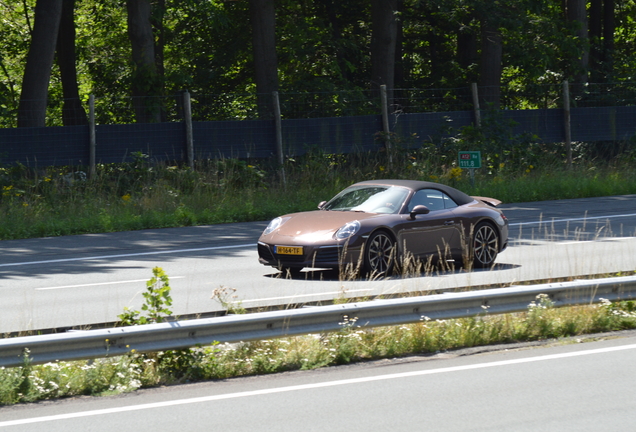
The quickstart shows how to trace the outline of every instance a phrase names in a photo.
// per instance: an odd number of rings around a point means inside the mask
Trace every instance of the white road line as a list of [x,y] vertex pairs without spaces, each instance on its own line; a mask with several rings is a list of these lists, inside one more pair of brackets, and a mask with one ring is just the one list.
[[[90,284],[86,284],[63,286],[47,287],[41,288],[37,288],[34,290],[52,290],[72,288],[91,287],[107,285],[125,284],[132,283],[147,282],[149,279],[140,279],[138,280],[134,280],[111,282],[96,283]],[[171,276],[169,280],[185,278],[185,276]]]
[[[80,261],[98,260],[118,258],[140,257],[142,256],[183,253],[240,248],[255,247],[255,244],[247,244],[227,246],[223,246],[200,248],[171,250],[148,252],[97,256],[73,258],[50,260],[25,262],[0,264],[0,268],[7,267],[46,264]],[[620,218],[629,217],[636,217],[636,213],[632,214],[600,216],[565,219],[557,219],[528,222],[510,223],[509,226],[518,226],[535,225],[559,223],[566,222],[583,221]]]
[[607,353],[636,349],[636,344],[628,345],[541,356],[468,365],[416,371],[341,380],[249,391],[177,400],[120,407],[39,417],[0,422],[0,427],[47,422],[136,411],[223,400],[307,390],[380,381],[456,372],[482,369],[537,362],[555,360]]
[[632,214],[603,216],[587,217],[580,218],[558,219],[549,219],[538,221],[532,222],[528,222],[510,223],[509,226],[537,225],[546,224],[548,225],[554,223],[584,221],[604,219],[609,219],[629,217],[636,217],[636,213]]
[[146,252],[125,254],[109,255],[85,257],[50,260],[15,263],[0,264],[0,267],[5,267],[29,265],[45,264],[66,262],[81,261],[133,257],[151,255],[172,254],[215,250],[219,250],[236,248],[255,247],[256,243],[252,244],[225,246],[200,248],[173,250]]
[[291,300],[300,298],[305,297],[313,297],[321,295],[332,295],[344,293],[360,292],[367,291],[371,291],[371,289],[358,289],[356,290],[346,290],[345,292],[341,291],[331,292],[322,292],[318,293],[289,296],[275,297],[258,299],[250,300],[241,300],[242,304],[246,303],[267,301],[274,300]]

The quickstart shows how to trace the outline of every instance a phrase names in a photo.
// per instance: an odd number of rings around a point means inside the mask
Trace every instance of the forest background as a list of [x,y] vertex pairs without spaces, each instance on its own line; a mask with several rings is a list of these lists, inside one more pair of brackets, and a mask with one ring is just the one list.
[[[524,0],[504,1],[482,0],[246,0],[228,1],[206,0],[0,0],[0,41],[0,127],[69,125],[86,124],[86,107],[89,93],[97,98],[134,97],[136,122],[162,122],[161,111],[151,108],[153,97],[177,94],[185,90],[201,95],[244,94],[258,95],[258,105],[249,116],[265,118],[272,114],[268,97],[273,91],[311,93],[340,91],[365,92],[386,84],[388,89],[463,88],[478,82],[483,106],[499,106],[502,88],[524,89],[569,81],[577,93],[577,84],[631,82],[636,68],[636,3],[632,0]],[[236,116],[245,116],[245,108],[238,106]],[[110,123],[126,119],[111,118]]]

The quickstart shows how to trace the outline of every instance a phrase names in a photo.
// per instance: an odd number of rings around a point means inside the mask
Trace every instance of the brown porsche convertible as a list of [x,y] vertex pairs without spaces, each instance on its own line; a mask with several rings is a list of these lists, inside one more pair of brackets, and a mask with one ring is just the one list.
[[508,240],[508,220],[496,206],[501,202],[492,198],[472,197],[452,187],[432,182],[401,180],[376,180],[357,183],[345,189],[329,201],[320,203],[317,210],[284,215],[272,220],[262,234],[258,242],[259,263],[295,273],[306,267],[339,269],[352,264],[368,275],[389,276],[407,253],[419,259],[452,260],[460,264],[472,263],[476,267],[488,267],[493,265],[498,254],[506,248]]

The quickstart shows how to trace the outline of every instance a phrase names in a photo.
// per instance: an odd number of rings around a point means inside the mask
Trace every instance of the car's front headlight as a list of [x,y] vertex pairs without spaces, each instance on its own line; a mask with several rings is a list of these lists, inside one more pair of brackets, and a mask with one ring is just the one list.
[[349,222],[340,228],[338,230],[335,234],[335,238],[339,240],[343,240],[349,238],[354,235],[359,231],[360,227],[360,222],[356,220],[356,221]]
[[282,217],[277,217],[271,221],[265,229],[263,233],[263,235],[267,235],[271,233],[275,230],[279,228],[285,221]]

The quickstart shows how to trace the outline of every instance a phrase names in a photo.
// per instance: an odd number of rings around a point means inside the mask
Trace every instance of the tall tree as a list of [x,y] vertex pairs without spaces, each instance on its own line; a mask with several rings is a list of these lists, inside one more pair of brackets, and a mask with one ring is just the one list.
[[589,53],[588,38],[588,21],[586,7],[586,0],[565,0],[564,3],[566,20],[572,25],[573,31],[579,43],[579,51],[577,58],[573,59],[575,64],[575,69],[572,77],[575,84],[585,84],[588,80]]
[[57,61],[59,66],[63,90],[64,99],[62,116],[64,126],[79,125],[84,125],[88,123],[86,113],[80,101],[77,77],[75,45],[75,23],[74,16],[75,0],[63,0],[63,4],[57,42]]
[[479,79],[481,103],[486,107],[499,108],[501,89],[503,50],[502,36],[500,31],[496,24],[492,22],[490,17],[482,17],[481,30],[481,38],[480,75]]
[[397,21],[397,14],[398,0],[372,0],[371,5],[371,82],[372,88],[378,88],[382,85],[386,85],[389,93],[388,96],[389,100],[393,99],[392,94],[394,86],[395,72],[396,43],[398,30]]
[[250,21],[252,25],[254,63],[257,98],[259,117],[264,119],[272,117],[273,111],[272,98],[271,96],[273,92],[278,90],[278,63],[276,47],[276,17],[274,0],[250,0]]
[[48,89],[52,65],[54,60],[56,44],[62,11],[62,0],[38,0],[35,7],[34,25],[22,83],[22,88],[18,110],[18,127],[40,127],[45,126]]
[[131,44],[134,67],[132,79],[132,90],[136,119],[140,123],[160,122],[160,101],[157,97],[161,95],[161,81],[157,71],[155,55],[155,42],[152,29],[151,16],[151,5],[149,0],[127,0],[128,24],[128,34]]
[[589,16],[590,60],[589,58],[590,77],[593,82],[605,82],[613,76],[614,49],[615,45],[614,41],[616,24],[615,13],[615,0],[592,0],[590,5]]

